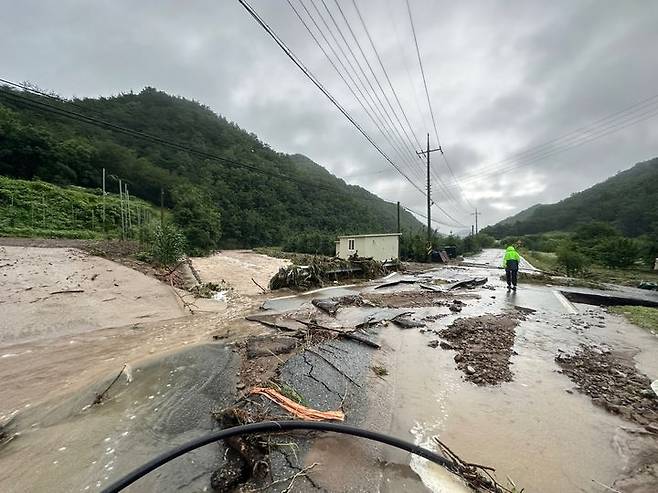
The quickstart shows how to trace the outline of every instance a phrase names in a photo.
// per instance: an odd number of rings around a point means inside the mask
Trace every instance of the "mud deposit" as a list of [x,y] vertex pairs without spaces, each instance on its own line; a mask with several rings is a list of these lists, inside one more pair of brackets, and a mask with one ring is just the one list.
[[515,336],[515,328],[523,318],[523,314],[512,314],[507,313],[493,315],[489,314],[471,318],[462,318],[458,319],[446,329],[440,332],[440,336],[448,341],[441,343],[441,348],[458,351],[454,358],[458,368],[464,373],[467,380],[479,385],[494,385],[499,383],[512,381],[513,377],[510,367],[510,358],[513,353],[513,347]]
[[610,351],[587,346],[582,346],[575,354],[571,355],[560,353],[555,359],[567,376],[577,385],[576,389],[592,398],[593,403],[612,413],[643,426],[648,426],[658,434],[658,396],[652,391],[650,379],[645,375],[638,372],[632,362],[616,356]]

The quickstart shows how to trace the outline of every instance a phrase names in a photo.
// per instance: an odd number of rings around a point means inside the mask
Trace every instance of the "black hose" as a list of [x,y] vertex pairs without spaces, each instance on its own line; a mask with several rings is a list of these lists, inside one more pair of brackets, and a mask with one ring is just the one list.
[[322,422],[290,421],[267,421],[224,429],[195,439],[160,455],[103,489],[101,493],[114,493],[120,491],[147,474],[166,463],[184,454],[208,444],[235,436],[242,435],[300,430],[326,431],[355,436],[383,443],[406,451],[424,458],[439,465],[446,467],[452,463],[440,455],[410,442],[380,433],[342,424]]

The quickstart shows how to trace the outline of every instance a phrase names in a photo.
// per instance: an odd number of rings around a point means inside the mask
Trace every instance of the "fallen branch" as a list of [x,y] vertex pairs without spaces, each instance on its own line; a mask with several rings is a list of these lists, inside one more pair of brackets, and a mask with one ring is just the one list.
[[286,332],[296,332],[296,329],[291,328],[283,325],[276,324],[276,323],[261,319],[256,316],[247,316],[244,320],[261,323],[267,327],[275,329]]
[[[442,453],[450,460],[451,464],[448,468],[452,472],[462,478],[468,486],[478,492],[497,493],[513,493],[517,492],[516,487],[512,490],[509,489],[497,482],[491,473],[495,472],[494,468],[464,461],[437,437],[432,437],[440,448]],[[522,489],[518,493],[523,493]]]
[[114,379],[107,387],[104,391],[96,395],[96,396],[92,404],[93,405],[100,404],[111,387],[115,384],[123,373],[127,365],[125,362],[121,370]]
[[263,293],[267,293],[267,290],[260,285],[254,278],[251,278],[252,282],[258,287],[262,290]]
[[309,348],[305,351],[320,357],[322,359],[331,366],[342,375],[356,386],[360,388],[362,386],[358,383],[348,375],[345,373],[332,362],[321,354]]
[[344,337],[364,344],[377,349],[382,348],[379,344],[365,337],[360,336],[354,333],[354,331],[346,331],[341,329],[333,328],[322,326],[314,322],[307,322],[297,319],[296,321],[305,325],[311,330],[324,330],[336,333],[341,337]]
[[265,396],[284,409],[302,420],[311,421],[344,421],[345,416],[342,411],[321,411],[304,406],[288,398],[271,388],[255,387],[250,390],[250,394],[259,394]]
[[290,481],[289,485],[281,492],[289,492],[295,480],[299,477],[306,476],[306,473],[314,468],[320,464],[318,463],[314,463],[289,476],[275,481],[263,487],[258,488],[249,490],[250,493],[254,493],[264,491],[278,484]]
[[81,289],[72,289],[70,290],[66,290],[56,291],[49,293],[52,295],[58,294],[77,293],[82,293],[85,291]]

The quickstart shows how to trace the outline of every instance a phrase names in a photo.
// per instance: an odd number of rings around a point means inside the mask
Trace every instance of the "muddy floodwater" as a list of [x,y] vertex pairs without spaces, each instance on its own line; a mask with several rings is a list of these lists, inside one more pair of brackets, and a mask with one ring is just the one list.
[[[658,438],[639,425],[594,404],[560,368],[555,356],[576,351],[583,345],[612,353],[652,380],[658,379],[658,337],[597,306],[569,303],[555,286],[522,284],[516,292],[507,291],[496,267],[501,252],[493,250],[471,259],[468,266],[442,266],[418,275],[419,282],[375,289],[379,282],[317,290],[306,294],[271,297],[254,314],[261,316],[316,319],[332,326],[351,327],[369,320],[366,333],[381,345],[380,350],[350,341],[332,341],[321,360],[306,353],[271,358],[280,361],[279,377],[317,409],[332,410],[340,406],[346,415],[346,423],[390,434],[439,452],[435,436],[466,461],[495,468],[499,483],[532,492],[605,492],[612,488],[635,493],[657,491]],[[235,402],[244,386],[245,368],[240,355],[240,335],[273,333],[260,324],[225,320],[224,334],[216,343],[210,340],[130,365],[104,403],[91,407],[96,392],[114,378],[115,372],[66,396],[20,410],[11,426],[20,434],[0,451],[0,491],[95,491],[160,452],[218,427],[210,414]],[[455,492],[470,491],[458,477],[423,459],[360,439],[328,434],[295,439],[295,450],[281,459],[285,467],[318,464],[292,491],[310,491]],[[488,371],[476,362],[459,365],[459,352],[442,338],[440,333],[458,319],[474,319],[486,314],[513,316],[513,343],[508,353],[511,381],[477,384],[466,374]],[[136,483],[130,491],[209,491],[211,473],[223,464],[224,449],[215,443],[175,461]],[[378,301],[341,306],[333,318],[316,308],[310,300],[356,295]],[[433,296],[417,284],[440,286],[471,277],[488,277],[486,285]],[[403,311],[424,327],[403,328],[387,321]],[[284,483],[270,490],[284,491]],[[372,367],[386,370],[376,374]]]

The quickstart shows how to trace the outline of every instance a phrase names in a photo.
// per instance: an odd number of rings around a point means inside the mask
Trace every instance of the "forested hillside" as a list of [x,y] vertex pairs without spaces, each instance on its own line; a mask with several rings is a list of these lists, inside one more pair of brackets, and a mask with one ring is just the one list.
[[485,228],[483,232],[499,238],[509,236],[531,234],[553,231],[573,231],[582,225],[596,221],[610,224],[626,236],[635,237],[645,234],[658,234],[658,157],[654,159],[636,164],[633,168],[619,173],[603,182],[576,194],[555,204],[534,206],[493,226]]
[[[305,156],[278,153],[257,138],[199,103],[147,88],[137,94],[130,93],[112,97],[61,102],[1,87],[0,92],[0,174],[26,180],[38,179],[60,185],[74,185],[97,189],[101,186],[102,168],[107,170],[109,191],[117,187],[116,177],[128,184],[131,194],[159,205],[162,188],[165,205],[195,248],[204,249],[218,247],[250,247],[262,245],[279,245],[292,236],[303,234],[321,234],[391,232],[396,228],[396,205],[382,200],[360,187],[348,185]],[[158,137],[150,139],[82,122],[84,115]],[[416,230],[422,226],[411,214],[403,211],[401,217],[402,229]],[[83,115],[78,120],[59,115],[51,108],[38,107],[41,102]],[[200,151],[194,153],[164,145],[163,141],[182,144]],[[14,95],[32,98],[37,104],[27,103]],[[211,159],[209,155],[217,156],[225,160]]]

